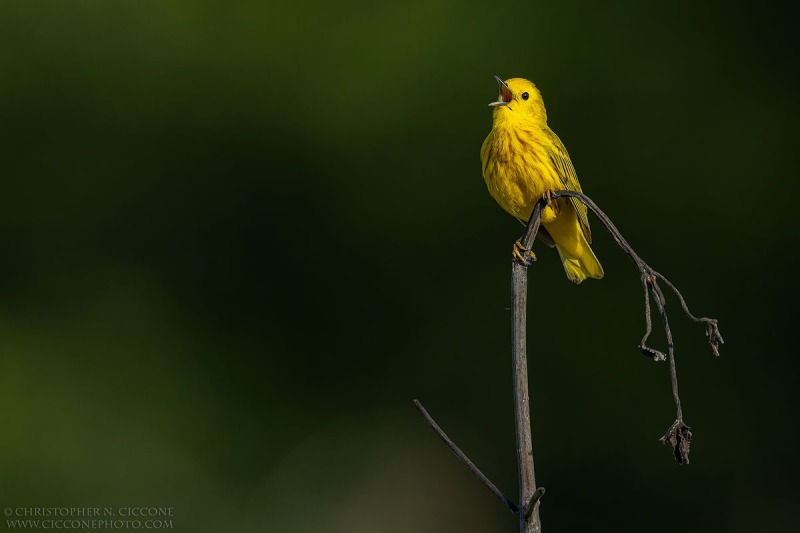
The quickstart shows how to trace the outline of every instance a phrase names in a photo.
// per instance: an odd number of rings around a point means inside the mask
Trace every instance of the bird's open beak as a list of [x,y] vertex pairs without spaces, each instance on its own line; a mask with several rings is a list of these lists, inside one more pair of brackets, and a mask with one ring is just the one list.
[[499,95],[498,100],[487,105],[494,107],[495,106],[504,106],[511,102],[512,98],[512,92],[504,81],[500,77],[496,76],[494,77],[498,83],[500,91]]

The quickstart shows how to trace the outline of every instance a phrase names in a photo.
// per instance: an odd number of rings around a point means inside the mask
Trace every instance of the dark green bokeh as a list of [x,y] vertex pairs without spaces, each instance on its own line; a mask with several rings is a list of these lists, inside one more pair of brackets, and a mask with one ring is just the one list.
[[540,85],[553,127],[569,149],[585,190],[611,216],[640,254],[679,286],[697,314],[719,317],[726,342],[719,360],[709,354],[701,328],[687,323],[670,300],[686,420],[695,430],[690,466],[678,468],[657,438],[674,420],[666,366],[644,359],[635,349],[643,330],[642,297],[636,270],[595,224],[595,247],[608,275],[576,287],[567,281],[553,251],[543,249],[531,274],[531,387],[537,478],[548,489],[542,510],[545,531],[794,531],[797,524],[797,358],[792,336],[796,312],[797,93],[794,16],[721,3],[694,3],[448,2],[111,2],[107,1],[0,2],[0,239],[0,468],[0,506],[170,506],[181,531],[514,532],[515,519],[448,454],[415,413],[410,400],[417,396],[460,445],[507,493],[516,493],[508,312],[510,247],[523,229],[494,204],[481,178],[477,151],[491,124],[488,103],[497,96],[492,75],[528,77]]

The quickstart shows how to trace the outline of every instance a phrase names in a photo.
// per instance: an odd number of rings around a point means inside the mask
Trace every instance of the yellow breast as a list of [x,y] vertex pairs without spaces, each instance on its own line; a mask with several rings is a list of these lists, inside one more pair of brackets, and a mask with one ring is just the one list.
[[506,127],[497,124],[484,141],[481,151],[483,175],[491,196],[511,215],[523,221],[527,221],[535,204],[546,190],[558,190],[562,188],[555,168],[546,148],[546,139],[534,129],[515,127]]

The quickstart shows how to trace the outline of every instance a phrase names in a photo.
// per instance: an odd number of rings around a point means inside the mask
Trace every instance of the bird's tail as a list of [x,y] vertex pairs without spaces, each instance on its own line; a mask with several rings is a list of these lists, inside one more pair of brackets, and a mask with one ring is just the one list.
[[543,224],[556,246],[568,278],[575,283],[580,283],[587,278],[602,278],[604,274],[603,269],[591,248],[585,233],[588,229],[588,223],[585,231],[571,203],[563,202],[559,207],[559,213],[545,221],[548,207],[543,214]]
[[573,250],[568,250],[560,246],[556,246],[564,267],[567,276],[573,283],[580,283],[588,277],[599,279],[603,277],[604,273],[603,269],[582,232],[578,231],[579,243]]

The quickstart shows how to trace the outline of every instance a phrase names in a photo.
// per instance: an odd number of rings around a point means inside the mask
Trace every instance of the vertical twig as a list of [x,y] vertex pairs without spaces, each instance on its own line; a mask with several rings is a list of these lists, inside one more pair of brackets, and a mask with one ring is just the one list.
[[[530,416],[530,400],[528,388],[528,379],[526,345],[527,266],[515,261],[512,266],[512,321],[513,325],[512,340],[512,347],[514,382],[514,403],[519,483],[519,500],[525,508],[536,490],[534,466],[532,451],[532,440]],[[541,527],[537,502],[533,506],[528,517],[523,513],[519,513],[520,533],[541,533]]]
[[[537,490],[535,476],[532,446],[532,436],[530,414],[530,398],[528,385],[526,328],[527,294],[527,280],[528,258],[522,261],[512,260],[512,269],[511,305],[512,313],[512,363],[513,367],[515,420],[518,466],[520,508],[525,511],[519,513],[520,533],[541,533],[541,526],[539,511],[539,501],[544,489]],[[529,250],[539,229],[541,217],[541,204],[537,203],[529,220],[525,234],[519,243],[525,250]]]

